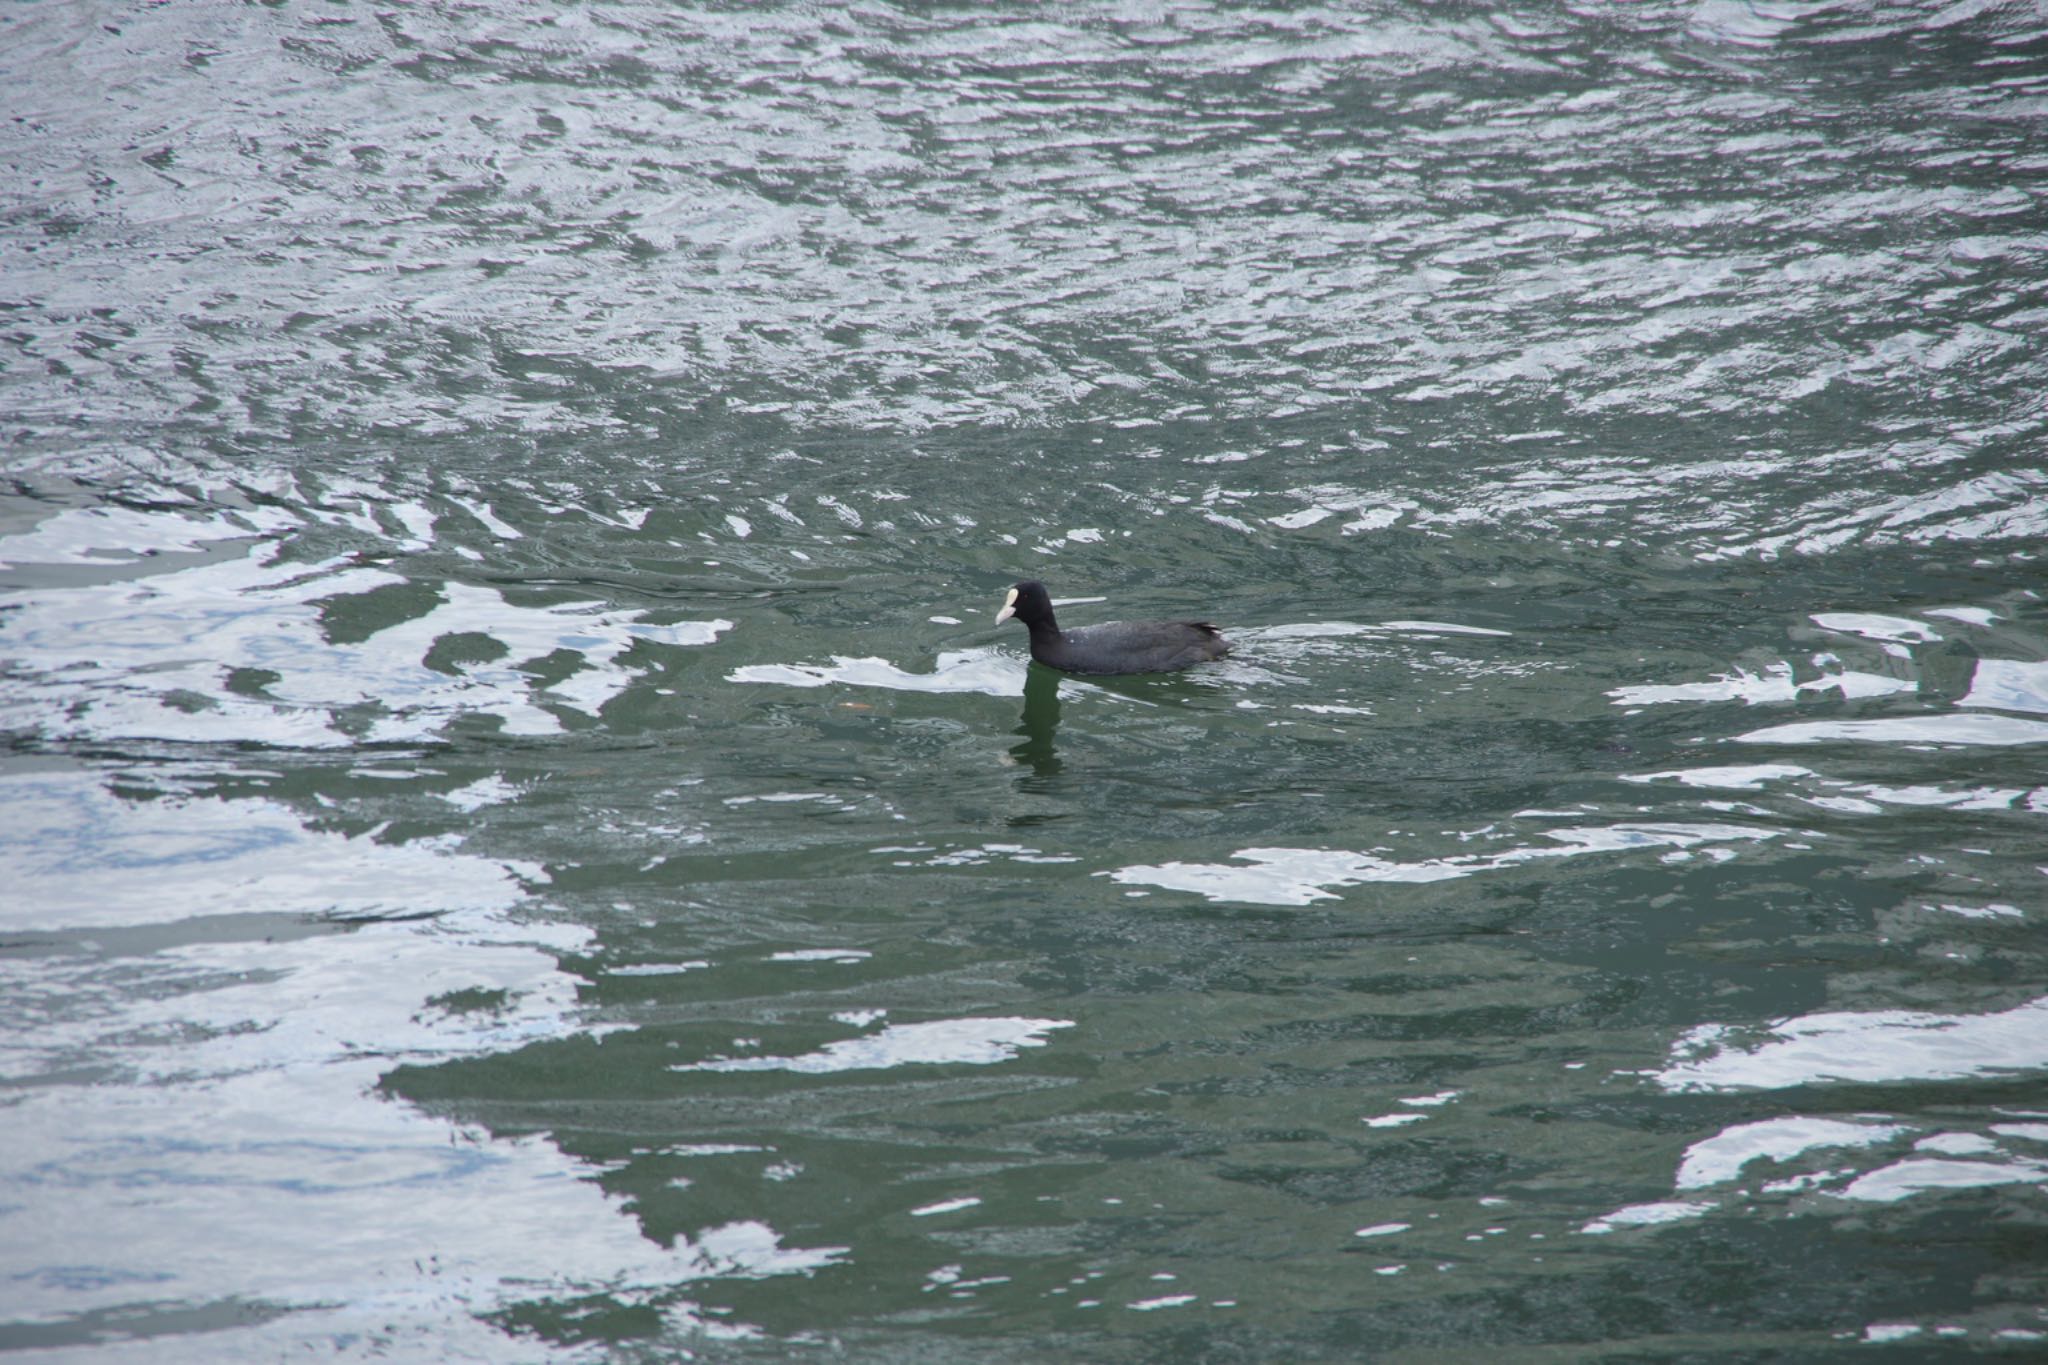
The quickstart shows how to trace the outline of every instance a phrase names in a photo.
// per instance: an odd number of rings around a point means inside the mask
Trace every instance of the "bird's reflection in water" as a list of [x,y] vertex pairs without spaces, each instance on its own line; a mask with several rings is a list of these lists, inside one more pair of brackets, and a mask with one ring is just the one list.
[[1009,751],[1015,760],[1030,767],[1037,776],[1056,775],[1063,768],[1054,744],[1060,714],[1059,687],[1062,675],[1056,670],[1034,663],[1029,666],[1024,691],[1024,707],[1018,732],[1024,740]]

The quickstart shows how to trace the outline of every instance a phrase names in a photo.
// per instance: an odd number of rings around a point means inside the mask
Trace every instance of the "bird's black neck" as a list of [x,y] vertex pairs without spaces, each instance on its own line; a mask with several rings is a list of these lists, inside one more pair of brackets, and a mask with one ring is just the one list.
[[1055,642],[1062,636],[1052,612],[1048,611],[1044,615],[1025,622],[1030,638],[1034,644],[1049,644]]

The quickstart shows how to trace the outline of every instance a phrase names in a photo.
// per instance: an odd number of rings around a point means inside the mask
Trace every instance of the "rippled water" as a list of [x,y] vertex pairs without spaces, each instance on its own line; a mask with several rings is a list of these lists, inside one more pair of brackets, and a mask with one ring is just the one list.
[[[2048,23],[2033,4],[1718,3],[1616,7],[165,5],[26,4],[0,12],[0,461],[0,855],[5,1142],[0,1148],[0,1347],[48,1358],[1135,1360],[1738,1358],[2035,1350],[2048,1340],[2048,952],[2048,572]],[[1070,622],[1199,613],[1237,641],[1228,661],[1171,678],[1059,680],[992,613],[1020,576],[1045,578]]]

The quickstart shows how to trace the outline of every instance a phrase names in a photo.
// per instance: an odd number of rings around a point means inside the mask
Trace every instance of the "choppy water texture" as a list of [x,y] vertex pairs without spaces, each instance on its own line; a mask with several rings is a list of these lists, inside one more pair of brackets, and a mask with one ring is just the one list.
[[[0,729],[1,1347],[43,1359],[1331,1360],[1881,1357],[2048,1346],[2048,572],[2048,15],[2018,2],[1484,6],[405,4],[29,4],[0,9]],[[1059,681],[991,620],[1005,584],[1046,579],[1071,621],[1200,614],[1238,642],[1231,660],[1168,679]]]

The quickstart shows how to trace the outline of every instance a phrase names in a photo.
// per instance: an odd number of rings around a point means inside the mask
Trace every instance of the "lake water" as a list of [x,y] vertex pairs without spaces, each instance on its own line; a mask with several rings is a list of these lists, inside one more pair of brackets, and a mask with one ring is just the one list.
[[[0,13],[0,729],[0,1347],[27,1359],[1131,1361],[1879,1359],[2048,1345],[2048,118],[2048,18],[2031,3],[1250,6],[1246,5],[18,4]],[[1047,581],[1068,622],[1199,615],[1237,642],[1230,660],[1175,676],[1081,681],[1032,669],[1001,594],[1022,577]]]

